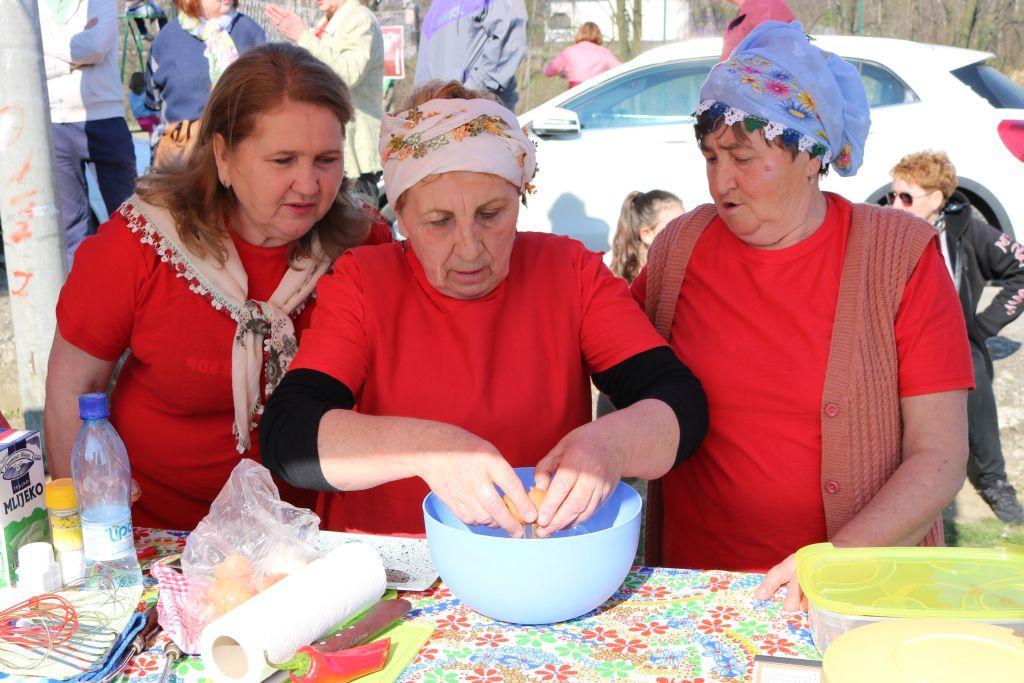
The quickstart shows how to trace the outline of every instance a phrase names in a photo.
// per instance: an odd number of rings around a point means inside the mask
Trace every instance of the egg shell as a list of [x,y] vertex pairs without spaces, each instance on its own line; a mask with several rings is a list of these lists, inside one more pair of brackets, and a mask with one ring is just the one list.
[[[535,487],[531,487],[528,493],[528,497],[538,511],[546,496],[546,491]],[[510,498],[506,495],[502,499],[515,520],[520,524],[525,524],[525,522],[514,505]]]

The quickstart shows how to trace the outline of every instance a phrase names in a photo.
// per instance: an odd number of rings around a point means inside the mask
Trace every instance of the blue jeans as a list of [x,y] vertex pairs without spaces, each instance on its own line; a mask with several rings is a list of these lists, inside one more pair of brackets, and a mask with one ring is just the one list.
[[52,134],[63,226],[65,232],[68,266],[70,270],[75,252],[84,239],[94,231],[91,223],[85,165],[89,161],[95,165],[101,195],[109,213],[113,213],[133,192],[136,178],[135,153],[132,139],[124,118],[116,117],[94,121],[52,124]]

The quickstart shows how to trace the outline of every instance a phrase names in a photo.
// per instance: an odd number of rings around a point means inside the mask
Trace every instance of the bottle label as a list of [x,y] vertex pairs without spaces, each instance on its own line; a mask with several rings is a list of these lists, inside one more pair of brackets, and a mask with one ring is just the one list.
[[130,514],[119,521],[108,523],[93,523],[82,521],[82,530],[86,556],[89,560],[100,561],[118,560],[134,553],[133,529]]

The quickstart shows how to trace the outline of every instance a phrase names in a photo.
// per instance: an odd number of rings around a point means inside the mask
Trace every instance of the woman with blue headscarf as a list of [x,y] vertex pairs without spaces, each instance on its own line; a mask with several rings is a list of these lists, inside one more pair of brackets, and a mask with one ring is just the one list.
[[856,69],[811,44],[799,23],[766,22],[753,31],[724,62],[714,67],[703,87],[695,125],[713,201],[677,219],[653,242],[647,268],[634,283],[634,294],[684,363],[701,378],[709,402],[710,432],[695,456],[662,478],[661,511],[648,540],[668,566],[769,572],[757,595],[764,600],[787,584],[786,609],[800,608],[793,553],[804,545],[828,540],[839,546],[942,544],[940,513],[963,485],[967,452],[966,395],[973,383],[970,353],[957,298],[929,224],[895,210],[859,204],[820,190],[819,179],[828,171],[851,176],[861,163],[870,122],[867,101]]

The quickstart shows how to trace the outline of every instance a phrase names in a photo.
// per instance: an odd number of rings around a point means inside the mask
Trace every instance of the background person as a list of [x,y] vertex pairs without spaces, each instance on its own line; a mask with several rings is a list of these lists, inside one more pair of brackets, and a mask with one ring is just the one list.
[[[968,198],[959,190],[955,167],[944,152],[923,151],[905,156],[891,171],[893,182],[888,203],[927,221],[939,230],[939,241],[944,261],[958,291],[972,353],[975,388],[967,395],[969,458],[967,464],[967,478],[1001,521],[1012,524],[1024,524],[1024,512],[1015,489],[1008,481],[1000,438],[996,403],[992,387],[993,365],[985,340],[998,334],[1001,329],[1021,315],[1024,305],[1024,248],[1003,233],[974,216]],[[985,285],[994,280],[1001,282],[1001,290],[980,314],[978,307]]]
[[507,108],[514,111],[518,98],[516,72],[526,53],[526,36],[527,16],[524,0],[434,0],[421,26],[414,83],[418,85],[432,80],[457,80],[469,88],[497,95]]
[[565,48],[552,60],[544,66],[543,72],[546,77],[567,77],[569,89],[620,64],[621,63],[609,49],[603,46],[603,38],[599,27],[593,22],[584,22],[577,31],[574,44]]
[[[76,407],[79,394],[105,390],[118,359],[130,349],[111,394],[111,421],[126,444],[135,478],[145,493],[132,511],[137,525],[190,531],[201,520],[242,455],[259,458],[252,436],[265,397],[282,377],[317,304],[311,296],[316,282],[340,253],[367,240],[370,221],[339,192],[343,178],[342,134],[353,110],[344,85],[333,71],[306,51],[288,44],[277,43],[249,50],[227,68],[210,96],[193,155],[183,172],[153,172],[142,179],[135,195],[83,247],[58,299],[56,332],[49,360],[44,418],[48,460],[54,477],[68,476],[71,447],[80,425]],[[311,508],[315,497],[282,485],[284,499]],[[391,239],[387,224],[379,224],[369,237],[376,242]]]
[[154,150],[152,167],[179,170],[198,136],[201,116],[213,86],[229,65],[249,48],[266,42],[265,32],[251,18],[237,11],[237,0],[173,0],[178,13],[157,35],[151,47],[146,71],[149,108],[161,111],[164,131]]
[[675,195],[667,191],[655,189],[647,192],[634,191],[628,194],[623,203],[613,240],[611,269],[614,274],[625,279],[628,283],[632,283],[646,263],[648,250],[656,235],[662,231],[671,220],[683,214],[685,210],[681,200]]
[[[385,118],[380,146],[387,192],[406,240],[400,244],[354,249],[345,255],[317,289],[318,308],[291,370],[268,403],[260,429],[262,458],[269,469],[292,484],[324,491],[319,510],[324,528],[390,534],[424,534],[422,498],[431,490],[466,524],[496,524],[515,536],[523,533],[494,488],[497,483],[530,523],[537,519],[539,537],[586,520],[625,476],[655,478],[689,455],[702,438],[706,416],[700,384],[657,335],[629,295],[626,285],[605,268],[600,255],[565,237],[516,230],[521,195],[530,190],[536,165],[534,148],[510,110],[455,82],[426,84],[415,91],[406,112]],[[537,485],[549,493],[536,512],[512,467],[535,467]],[[616,401],[618,412],[591,422],[590,378]]]
[[308,50],[335,70],[350,89],[356,116],[346,125],[345,146],[345,174],[353,183],[353,190],[363,196],[375,208],[378,204],[378,184],[382,168],[377,146],[383,109],[384,52],[380,28],[375,15],[358,0],[318,0],[317,5],[325,14],[315,30],[308,29],[296,13],[276,5],[268,5],[266,16],[285,37]]
[[847,177],[859,169],[870,123],[867,99],[856,68],[811,44],[799,23],[766,22],[757,27],[723,63],[715,65],[701,89],[695,131],[704,158],[713,205],[700,206],[655,238],[646,268],[633,284],[634,293],[681,359],[701,377],[709,401],[710,431],[697,455],[663,478],[663,553],[666,566],[768,572],[755,596],[765,600],[787,584],[786,609],[797,610],[801,603],[794,553],[802,546],[827,540],[839,546],[889,546],[943,543],[940,513],[962,487],[967,453],[966,393],[974,383],[962,313],[929,224],[912,216],[821,192],[818,180],[828,167]]
[[[613,241],[611,271],[631,284],[646,263],[648,249],[654,238],[672,220],[684,212],[683,204],[675,194],[661,190],[652,190],[648,192],[632,192],[628,194],[622,205]],[[600,417],[614,411],[614,407],[607,395],[598,393],[596,415]]]
[[795,17],[785,0],[726,0],[739,8],[737,14],[728,24],[723,40],[723,49],[721,59],[726,60],[738,44],[759,25],[766,21],[776,21],[785,23],[793,21]]
[[136,176],[134,145],[124,115],[124,93],[117,63],[117,8],[114,0],[39,0],[38,6],[52,127],[52,136],[68,264],[70,268],[78,246],[93,230],[85,171],[86,163],[94,164],[100,192],[107,211],[111,213],[131,194]]
[[145,91],[145,78],[142,72],[133,72],[130,78],[129,85],[129,106],[140,128],[146,132],[152,132],[153,128],[160,123],[159,112],[149,108]]

